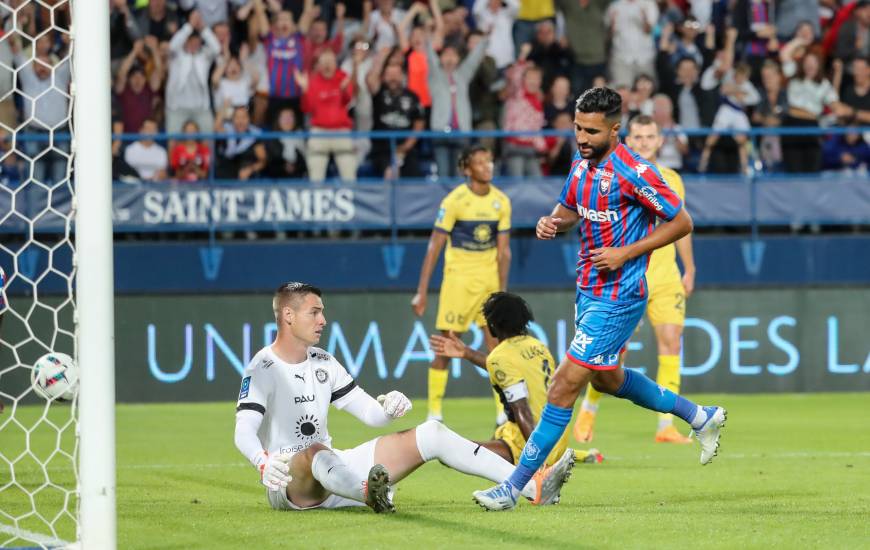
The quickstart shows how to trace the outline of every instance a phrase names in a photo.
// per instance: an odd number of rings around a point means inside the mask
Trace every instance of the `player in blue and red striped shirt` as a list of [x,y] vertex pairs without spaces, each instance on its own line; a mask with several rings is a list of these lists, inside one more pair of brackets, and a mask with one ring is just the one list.
[[[586,91],[577,100],[575,116],[575,135],[579,151],[553,214],[540,218],[536,230],[539,239],[549,239],[579,224],[580,243],[575,311],[575,336],[548,389],[548,400],[535,430],[528,439],[519,463],[510,478],[489,490],[474,492],[474,498],[482,506],[493,511],[513,508],[520,492],[538,469],[568,426],[576,398],[589,382],[597,390],[627,399],[645,408],[678,416],[691,425],[701,445],[701,464],[708,464],[716,454],[726,411],[720,407],[702,407],[660,386],[642,374],[622,368],[623,349],[644,313],[648,291],[645,276],[650,253],[677,240],[691,232],[692,222],[679,197],[667,185],[656,167],[619,142],[621,99],[618,93],[608,88],[594,88]],[[563,476],[548,476],[550,483],[563,483],[569,470]]]

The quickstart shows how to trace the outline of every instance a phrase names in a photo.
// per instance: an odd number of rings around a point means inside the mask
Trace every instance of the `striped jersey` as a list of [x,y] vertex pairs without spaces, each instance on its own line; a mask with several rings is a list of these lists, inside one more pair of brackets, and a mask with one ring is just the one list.
[[682,200],[665,182],[658,169],[623,144],[619,144],[600,164],[595,165],[575,154],[570,172],[559,199],[560,204],[580,214],[579,233],[580,244],[577,267],[577,290],[590,297],[618,302],[629,302],[648,298],[645,277],[649,255],[645,255],[629,260],[620,269],[602,274],[593,265],[591,250],[603,247],[622,247],[641,240],[652,231],[657,218],[672,220],[682,207]]
[[288,98],[298,98],[301,94],[301,90],[295,80],[294,73],[303,69],[303,35],[298,32],[286,37],[278,37],[271,32],[263,38],[269,81],[269,93],[271,97]]

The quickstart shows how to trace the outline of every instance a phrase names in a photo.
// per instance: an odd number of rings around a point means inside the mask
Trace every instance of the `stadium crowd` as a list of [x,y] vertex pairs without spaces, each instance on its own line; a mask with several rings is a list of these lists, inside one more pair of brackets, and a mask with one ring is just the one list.
[[[649,114],[670,134],[659,156],[663,165],[686,172],[736,172],[757,157],[769,171],[812,172],[824,169],[866,169],[870,162],[867,136],[857,132],[826,137],[793,135],[750,138],[739,133],[754,127],[810,128],[834,125],[870,126],[870,0],[381,0],[177,0],[110,0],[113,132],[142,134],[136,142],[113,142],[113,174],[119,180],[305,178],[318,182],[333,174],[348,182],[360,177],[454,177],[458,152],[469,143],[449,135],[457,131],[504,129],[508,131],[572,130],[574,96],[590,86],[609,85],[622,95],[625,122],[635,114]],[[49,142],[22,140],[20,154],[8,154],[13,146],[8,134],[16,127],[34,135],[69,131],[68,2],[11,0],[1,8],[3,34],[0,43],[0,121],[3,181],[24,178],[27,158],[34,158],[35,179],[61,179],[68,145],[60,139],[41,157]],[[503,174],[516,177],[567,173],[575,147],[571,137],[515,137],[481,140],[496,150]],[[434,130],[444,138],[396,140],[395,155],[388,140],[335,137],[300,138],[293,131]],[[279,139],[257,138],[262,131],[287,132]],[[709,135],[685,135],[684,130],[711,128]],[[177,134],[173,140],[154,139],[159,132]],[[199,139],[214,131],[215,141]]]

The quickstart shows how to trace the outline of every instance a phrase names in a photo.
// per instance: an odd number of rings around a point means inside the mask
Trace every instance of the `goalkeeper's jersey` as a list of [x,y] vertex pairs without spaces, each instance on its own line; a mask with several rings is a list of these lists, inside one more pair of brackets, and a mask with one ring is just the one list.
[[265,449],[270,452],[298,452],[317,442],[331,447],[331,438],[328,431],[327,419],[330,403],[340,408],[362,391],[341,364],[330,354],[319,348],[309,347],[307,361],[297,364],[291,364],[281,361],[268,345],[255,355],[245,370],[238,399],[237,410],[252,410],[263,414],[264,418],[257,434]]

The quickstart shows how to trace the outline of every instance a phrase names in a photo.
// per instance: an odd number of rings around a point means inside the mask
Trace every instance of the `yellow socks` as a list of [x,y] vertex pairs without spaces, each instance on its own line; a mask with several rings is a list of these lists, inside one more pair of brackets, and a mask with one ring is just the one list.
[[428,374],[428,418],[442,419],[442,404],[445,393],[449,375],[449,370],[445,369],[435,369],[430,367]]
[[[680,383],[680,359],[679,355],[658,355],[658,366],[656,382],[661,386],[679,395]],[[659,413],[659,430],[672,424],[673,415],[669,414]]]
[[588,384],[585,396],[581,406],[582,410],[588,411],[594,414],[597,413],[599,402],[603,394],[593,388],[591,384]]

